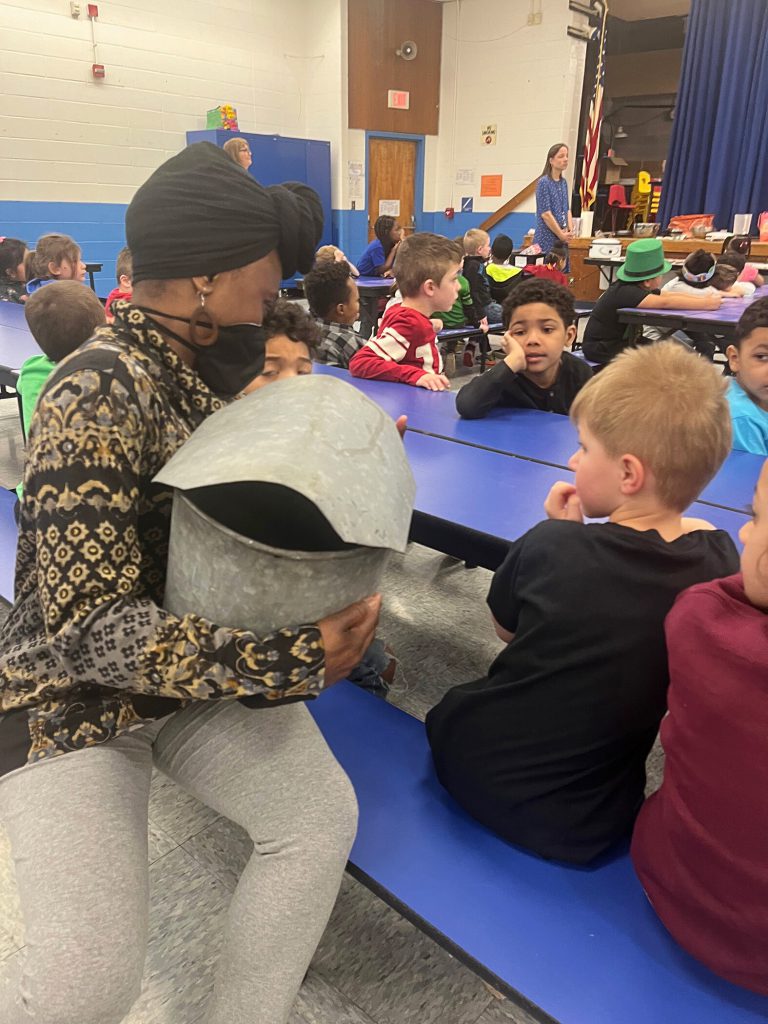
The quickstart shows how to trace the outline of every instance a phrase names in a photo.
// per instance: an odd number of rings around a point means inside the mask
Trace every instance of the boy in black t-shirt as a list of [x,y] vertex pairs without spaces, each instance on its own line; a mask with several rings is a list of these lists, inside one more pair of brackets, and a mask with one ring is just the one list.
[[618,318],[618,311],[623,308],[674,309],[698,309],[713,310],[720,307],[722,295],[686,295],[676,292],[660,293],[663,275],[670,271],[672,265],[664,258],[662,242],[657,239],[640,239],[627,246],[625,263],[617,270],[617,278],[599,298],[587,323],[583,340],[583,353],[589,361],[606,364],[626,348],[647,342],[633,325],[622,324]]
[[[427,716],[426,725],[439,780],[465,809],[504,838],[546,858],[586,864],[630,833],[644,794],[645,762],[664,714],[668,676],[663,621],[680,590],[738,571],[738,554],[728,534],[681,515],[715,473],[730,449],[731,434],[723,380],[712,365],[670,341],[625,353],[581,390],[570,411],[580,435],[580,447],[571,460],[575,482],[554,485],[544,507],[549,518],[517,540],[493,580],[488,599],[498,636],[507,644],[483,679],[453,688]],[[608,518],[608,523],[584,524],[583,517]]]
[[503,340],[505,358],[494,367],[462,387],[456,397],[456,409],[463,418],[481,418],[496,407],[536,409],[567,415],[575,396],[592,375],[590,367],[584,361],[563,350],[572,344],[576,334],[573,296],[567,289],[549,281],[528,281],[512,290],[503,305],[503,321],[506,331]]

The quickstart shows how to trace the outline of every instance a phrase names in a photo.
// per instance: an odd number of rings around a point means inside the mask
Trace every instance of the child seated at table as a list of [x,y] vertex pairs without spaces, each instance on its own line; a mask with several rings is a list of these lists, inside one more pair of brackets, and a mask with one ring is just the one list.
[[665,759],[663,785],[644,803],[635,827],[631,851],[634,865],[650,903],[672,935],[690,954],[727,980],[768,996],[768,757],[765,752],[768,727],[768,461],[764,462],[754,495],[754,519],[742,526],[741,574],[700,584],[682,593],[666,619],[666,637],[669,660],[668,714],[660,726]]
[[495,236],[491,245],[489,262],[485,265],[485,274],[488,279],[491,299],[497,303],[502,304],[512,288],[522,281],[523,275],[522,269],[509,262],[513,249],[513,240],[505,234]]
[[721,293],[709,295],[682,295],[674,293],[661,294],[662,277],[671,270],[671,263],[664,258],[662,242],[657,239],[640,239],[627,246],[625,263],[617,270],[617,278],[599,298],[587,323],[583,340],[583,353],[590,361],[605,365],[626,348],[649,342],[633,324],[628,326],[619,322],[619,311],[623,308],[701,310],[714,310],[720,307],[722,300]]
[[485,266],[491,252],[490,237],[486,231],[478,228],[471,228],[465,234],[463,240],[464,256],[462,273],[469,283],[473,305],[480,318],[487,318],[489,324],[501,324],[502,313],[500,303],[492,298],[489,278],[486,273]]
[[132,281],[133,274],[131,250],[126,246],[119,252],[116,263],[116,273],[117,287],[110,292],[105,302],[105,311],[110,322],[114,319],[111,310],[114,301],[131,300],[133,290]]
[[[553,485],[544,507],[549,517],[511,545],[507,558],[493,577],[488,600],[497,634],[506,644],[485,678],[453,688],[427,716],[426,725],[439,780],[467,811],[507,840],[545,858],[587,864],[629,835],[644,796],[645,764],[664,712],[668,677],[663,622],[679,591],[737,570],[739,556],[728,533],[681,515],[719,468],[731,446],[723,379],[712,365],[673,343],[661,343],[626,353],[582,388],[570,412],[579,432],[579,448],[569,461],[575,480]],[[584,518],[607,518],[609,522],[586,524]]]
[[263,370],[242,390],[247,394],[271,383],[311,373],[314,353],[321,340],[320,329],[314,320],[298,303],[279,298],[267,307],[262,324],[265,349]]
[[[671,293],[696,296],[715,296],[719,294],[732,298],[740,298],[754,294],[755,288],[753,284],[737,282],[738,272],[730,263],[722,263],[712,254],[700,248],[688,255],[677,276],[668,281],[662,288],[662,296]],[[643,340],[656,341],[669,337],[696,350],[705,357],[712,360],[718,348],[717,338],[712,332],[691,330],[670,332],[656,326],[643,326]]]
[[359,261],[359,275],[393,277],[393,266],[399,245],[403,237],[403,229],[393,216],[383,215],[378,217],[374,224],[374,239],[365,249]]
[[442,359],[437,346],[435,327],[429,320],[439,310],[450,308],[456,299],[459,289],[458,279],[461,267],[461,250],[456,243],[440,235],[425,232],[415,234],[403,240],[398,251],[395,270],[402,301],[391,306],[383,316],[377,337],[370,339],[351,360],[349,368],[353,376],[411,384],[433,391],[449,390],[451,384],[442,372]]
[[688,255],[679,272],[679,276],[674,277],[663,286],[662,294],[672,293],[691,295],[711,295],[719,293],[737,298],[753,296],[755,289],[754,283],[738,282],[738,273],[731,263],[718,258],[703,249],[699,249]]
[[740,271],[738,281],[753,283],[757,288],[765,285],[765,278],[759,271],[756,265],[748,262],[751,251],[751,239],[747,236],[729,236],[723,246],[723,255],[739,255],[743,261]]
[[24,263],[27,293],[31,294],[41,287],[56,281],[72,280],[80,282],[84,282],[86,271],[85,265],[82,260],[80,247],[70,236],[53,233],[39,237],[35,249],[27,252]]
[[[450,330],[470,325],[475,329],[482,326],[483,331],[487,329],[487,319],[479,320],[473,304],[468,282],[463,275],[458,275],[459,292],[455,302],[449,310],[436,312],[436,319],[440,321],[444,329]],[[455,375],[456,367],[456,352],[460,338],[450,338],[446,343],[445,372],[449,379]],[[474,343],[468,342],[465,355],[469,355],[469,365],[473,364]]]
[[[30,357],[21,366],[16,389],[21,398],[23,424],[25,435],[29,433],[29,426],[38,396],[49,376],[57,364],[92,336],[96,329],[106,323],[105,311],[95,293],[78,282],[71,280],[51,283],[49,287],[37,289],[26,301],[25,316],[30,332],[43,354]],[[23,484],[18,484],[17,493],[21,499]]]
[[503,322],[505,329],[503,344],[506,357],[495,366],[463,386],[456,395],[456,409],[463,418],[481,418],[496,407],[536,409],[567,415],[577,394],[593,374],[588,364],[565,350],[572,344],[576,336],[573,295],[565,288],[546,280],[528,280],[513,290],[503,305]]
[[746,308],[736,326],[732,342],[726,352],[734,377],[730,379],[727,394],[732,421],[734,449],[750,452],[768,457],[768,298],[762,298],[755,301]]
[[[377,218],[374,225],[375,238],[364,251],[359,261],[360,276],[393,277],[393,265],[403,234],[402,228],[393,216],[382,215]],[[380,308],[379,303],[382,296],[366,295],[360,298],[361,309],[360,330],[361,337],[368,339],[377,326]]]
[[564,272],[568,265],[568,252],[566,246],[556,242],[545,256],[543,262],[530,265],[525,268],[523,273],[525,277],[535,277],[553,282],[567,289],[569,283],[568,278]]
[[24,303],[27,297],[24,264],[27,248],[25,242],[19,239],[7,237],[2,237],[0,241],[0,301],[5,302]]
[[358,319],[360,306],[358,289],[347,261],[325,260],[316,260],[315,267],[304,277],[304,291],[311,313],[316,317],[321,336],[314,352],[314,361],[347,368],[351,359],[364,343],[362,338],[354,329],[353,325]]
[[348,259],[340,248],[334,245],[329,244],[319,248],[315,255],[315,263],[317,264],[326,261],[346,262],[349,266],[351,275],[356,278],[360,276],[358,268]]

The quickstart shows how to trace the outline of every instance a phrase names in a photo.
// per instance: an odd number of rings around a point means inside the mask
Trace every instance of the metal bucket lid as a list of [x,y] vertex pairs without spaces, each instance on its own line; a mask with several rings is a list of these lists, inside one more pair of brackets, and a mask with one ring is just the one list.
[[282,485],[308,498],[323,514],[340,538],[346,543],[404,551],[407,543],[416,487],[399,434],[392,419],[381,408],[349,384],[330,376],[306,375],[269,385],[230,405],[206,419],[154,478],[157,482],[183,491],[238,482],[261,482]]

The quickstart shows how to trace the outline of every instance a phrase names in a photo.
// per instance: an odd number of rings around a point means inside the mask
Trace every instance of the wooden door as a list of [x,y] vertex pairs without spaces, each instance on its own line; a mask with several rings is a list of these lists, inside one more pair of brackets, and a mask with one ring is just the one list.
[[393,201],[399,202],[399,213],[396,218],[407,234],[415,230],[415,181],[417,150],[417,141],[373,137],[369,139],[368,200],[368,217],[369,241],[373,239],[373,226],[380,213],[380,204]]

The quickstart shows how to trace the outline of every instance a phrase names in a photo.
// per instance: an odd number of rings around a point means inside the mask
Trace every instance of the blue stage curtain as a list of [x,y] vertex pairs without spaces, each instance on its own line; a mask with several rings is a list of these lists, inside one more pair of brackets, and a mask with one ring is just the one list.
[[672,215],[714,213],[716,228],[731,228],[734,213],[753,213],[752,233],[756,233],[757,215],[768,207],[768,0],[692,0],[676,113],[658,220],[665,225]]

